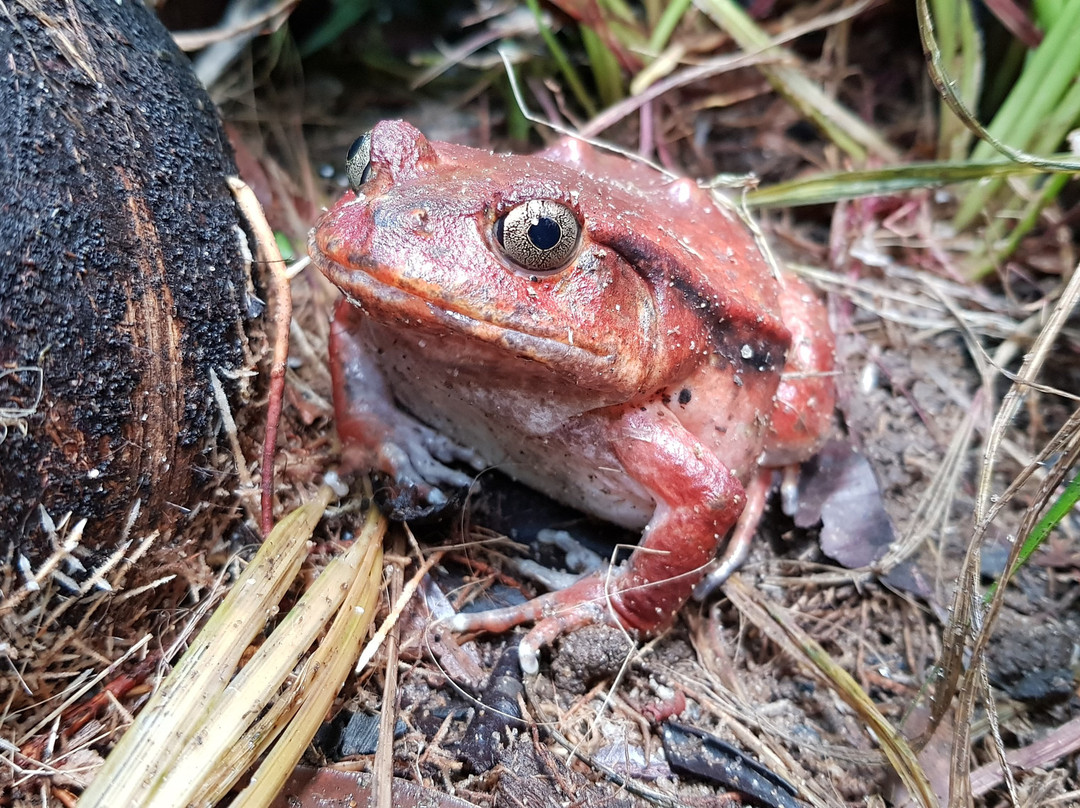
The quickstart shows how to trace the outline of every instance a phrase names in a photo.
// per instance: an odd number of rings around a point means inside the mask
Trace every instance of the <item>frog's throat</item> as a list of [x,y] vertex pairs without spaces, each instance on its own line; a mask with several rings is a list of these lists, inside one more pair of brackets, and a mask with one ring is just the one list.
[[573,334],[568,332],[565,341],[499,325],[464,312],[450,309],[448,301],[434,301],[423,296],[380,281],[360,269],[344,267],[312,246],[311,256],[315,264],[343,293],[349,301],[375,320],[385,325],[396,326],[415,324],[416,329],[436,334],[449,332],[482,341],[514,355],[543,364],[560,375],[570,375],[578,386],[602,388],[635,389],[644,384],[644,363],[637,358],[615,352],[601,352],[573,344]]

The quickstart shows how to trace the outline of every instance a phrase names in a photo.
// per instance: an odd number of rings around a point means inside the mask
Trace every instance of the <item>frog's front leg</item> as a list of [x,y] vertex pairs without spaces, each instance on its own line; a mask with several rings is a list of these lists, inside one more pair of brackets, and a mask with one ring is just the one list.
[[385,502],[394,518],[415,518],[440,509],[448,500],[442,490],[469,487],[471,476],[447,464],[457,461],[483,467],[475,453],[456,444],[399,408],[374,355],[374,350],[363,337],[366,324],[364,312],[343,299],[336,308],[330,332],[330,363],[337,430],[343,444],[343,464],[346,470],[381,471],[394,480],[399,491]]
[[522,622],[536,623],[520,644],[519,654],[524,672],[532,674],[538,670],[538,650],[559,636],[587,624],[604,623],[648,633],[670,624],[715,556],[718,547],[747,503],[745,491],[738,478],[661,405],[627,406],[609,425],[612,448],[626,472],[651,493],[657,505],[639,544],[625,565],[585,577],[566,589],[540,597],[519,606],[455,616],[449,625],[455,632],[502,632]]

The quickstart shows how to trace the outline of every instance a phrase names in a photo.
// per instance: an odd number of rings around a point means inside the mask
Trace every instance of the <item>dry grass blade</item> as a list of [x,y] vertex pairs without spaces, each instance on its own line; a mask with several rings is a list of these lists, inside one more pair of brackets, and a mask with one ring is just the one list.
[[[373,768],[372,786],[373,790],[372,808],[393,808],[391,788],[394,769],[393,735],[399,708],[398,688],[400,682],[398,672],[400,632],[395,623],[395,629],[386,638],[386,663],[383,687],[382,705],[377,736],[385,741],[377,745]],[[404,574],[402,564],[394,564],[389,573],[389,594],[392,602],[398,601],[402,594]],[[396,539],[394,550],[399,557],[404,555],[404,538],[400,533]]]
[[745,51],[761,50],[784,60],[786,64],[764,65],[760,69],[772,86],[853,159],[860,162],[870,155],[889,162],[898,162],[899,153],[872,128],[826,93],[798,67],[795,54],[772,47],[772,41],[741,8],[727,0],[698,0],[697,6],[723,30],[729,33]]
[[101,771],[79,801],[83,808],[123,806],[186,804],[172,800],[169,791],[177,791],[178,780],[167,780],[173,774],[181,748],[199,734],[206,720],[213,717],[215,707],[246,649],[277,609],[278,603],[293,581],[305,557],[309,538],[332,494],[325,488],[317,501],[294,510],[274,530],[168,678],[163,683],[111,753]]
[[[1024,747],[1014,750],[1008,754],[1009,765],[1022,770],[1030,770],[1046,767],[1065,756],[1080,751],[1080,718],[1074,718],[1042,738]],[[996,761],[976,769],[971,776],[971,787],[974,796],[982,796],[1001,780],[1001,770]],[[1061,805],[1073,804],[1062,800]]]
[[940,463],[909,519],[908,526],[898,540],[892,543],[885,555],[874,566],[884,575],[916,553],[932,536],[940,534],[948,517],[954,494],[958,490],[975,424],[975,415],[981,411],[981,400],[977,400],[964,418],[960,427],[956,430]]
[[0,618],[14,611],[25,600],[33,595],[38,595],[50,578],[80,544],[87,520],[81,518],[60,542],[58,547],[39,565],[38,569],[27,575],[22,585],[9,591],[0,605]]
[[[345,591],[345,596],[327,633],[299,676],[279,699],[291,704],[299,704],[299,708],[252,778],[249,786],[231,804],[231,808],[253,808],[268,805],[276,796],[325,718],[332,703],[359,655],[362,641],[371,625],[381,585],[382,537],[387,523],[376,511],[372,510],[361,534],[343,556],[331,563],[309,592],[314,605],[331,598],[336,591]],[[254,759],[258,752],[253,748],[250,759]]]
[[790,620],[786,611],[768,601],[746,584],[739,575],[733,575],[723,590],[741,614],[791,655],[817,673],[844,702],[860,716],[880,744],[885,755],[910,794],[914,796],[924,808],[936,808],[939,804],[929,782],[908,742],[884,717],[869,697],[849,674],[831,660],[827,652],[807,634]]
[[[161,805],[212,804],[239,778],[245,767],[254,760],[255,752],[243,759],[243,769],[220,767],[219,761],[247,732],[250,721],[267,707],[284,701],[289,707],[281,717],[287,720],[302,703],[307,717],[311,708],[301,697],[309,687],[304,674],[296,678],[281,692],[282,685],[292,676],[295,666],[337,614],[339,635],[350,628],[348,620],[357,617],[353,610],[363,597],[374,598],[363,586],[378,591],[379,567],[373,563],[381,556],[381,540],[385,522],[372,512],[360,538],[344,554],[331,562],[214,703],[207,721],[177,759],[175,768],[167,777],[176,784],[170,788],[169,800]],[[328,677],[341,665],[335,642],[328,637],[305,665],[310,677],[318,680],[323,698],[333,699],[345,677],[343,672],[332,687]],[[328,703],[317,714],[316,723],[299,748],[297,759],[325,714]],[[367,631],[373,603],[359,613],[362,630]],[[292,736],[303,732],[304,722],[299,728],[289,725]],[[354,653],[343,665],[346,673],[355,658]],[[273,735],[284,728],[283,722],[272,727]],[[265,739],[264,728],[260,727],[257,739]],[[351,595],[351,603],[343,608],[346,596]],[[309,689],[320,693],[314,681]],[[206,799],[195,799],[198,794],[207,794]],[[326,657],[333,653],[333,663]],[[255,747],[254,740],[245,746]]]
[[[1002,506],[1002,498],[993,501],[991,493],[995,462],[1007,430],[1039,373],[1067,318],[1080,299],[1080,271],[1075,271],[1027,356],[999,410],[987,438],[975,507],[975,526],[959,581],[943,651],[943,665],[946,675],[933,699],[932,729],[938,723],[951,702],[953,694],[959,692],[955,724],[957,731],[953,741],[950,804],[971,804],[969,775],[971,751],[970,726],[978,694],[985,691],[989,702],[989,691],[979,686],[983,675],[983,657],[997,617],[1004,603],[1008,571],[984,614],[977,588],[982,544],[995,515]],[[1030,530],[1046,503],[1045,499],[1032,503],[1023,529]],[[1005,570],[1012,570],[1021,548],[1021,543],[1014,543]],[[1004,759],[1001,759],[1010,789],[1014,787]],[[961,677],[964,657],[970,659],[966,673]]]

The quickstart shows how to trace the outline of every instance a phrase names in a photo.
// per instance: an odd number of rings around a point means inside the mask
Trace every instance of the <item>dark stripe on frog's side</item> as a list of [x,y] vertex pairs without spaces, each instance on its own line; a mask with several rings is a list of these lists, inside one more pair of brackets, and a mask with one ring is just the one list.
[[738,372],[778,372],[782,370],[791,335],[779,319],[779,303],[772,315],[759,322],[757,312],[739,305],[733,296],[726,295],[723,290],[716,290],[722,300],[717,301],[705,296],[675,257],[646,238],[635,232],[604,239],[606,245],[618,253],[655,289],[668,286],[682,295],[688,309],[695,313],[708,330],[715,356],[726,361]]

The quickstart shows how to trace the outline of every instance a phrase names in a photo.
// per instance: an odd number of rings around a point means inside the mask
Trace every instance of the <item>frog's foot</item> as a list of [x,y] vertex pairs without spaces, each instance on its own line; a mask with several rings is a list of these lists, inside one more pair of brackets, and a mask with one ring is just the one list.
[[565,560],[565,565],[569,572],[562,572],[548,568],[531,559],[519,559],[512,561],[517,572],[542,586],[549,591],[556,591],[566,589],[574,585],[584,575],[600,571],[605,567],[606,561],[603,557],[583,545],[565,530],[541,529],[536,536],[537,544],[555,548],[563,553]]
[[464,463],[478,470],[484,465],[475,452],[459,445],[425,425],[402,413],[393,425],[391,437],[380,445],[377,467],[388,472],[399,485],[421,488],[437,489],[443,487],[466,488],[472,483],[472,475],[453,467],[451,463]]
[[626,630],[651,627],[636,626],[620,615],[616,607],[618,571],[589,575],[577,581],[568,588],[537,597],[520,605],[473,613],[459,613],[448,621],[449,628],[456,633],[503,633],[522,623],[534,623],[533,627],[519,643],[519,657],[523,674],[534,675],[539,671],[539,651],[559,637],[587,625],[596,624],[607,624]]
[[339,428],[346,436],[342,461],[344,469],[373,469],[376,482],[376,500],[380,508],[392,518],[398,520],[420,519],[440,512],[458,495],[469,488],[474,475],[450,464],[455,463],[475,468],[482,465],[474,453],[463,449],[421,423],[402,413],[390,423],[385,418],[381,425],[384,439],[376,448],[349,440],[348,432]]
[[452,502],[460,498],[472,483],[472,475],[450,467],[419,444],[403,444],[399,439],[382,444],[379,448],[377,463],[371,463],[362,457],[356,467],[376,466],[375,500],[381,510],[394,520],[404,521],[425,519],[441,512]]
[[502,632],[522,622],[532,621],[535,625],[519,646],[523,672],[536,672],[538,650],[558,636],[588,623],[602,623],[626,630],[650,633],[669,625],[681,611],[723,539],[746,507],[747,495],[738,477],[681,425],[671,412],[658,402],[647,406],[626,405],[619,418],[610,427],[612,444],[624,469],[633,469],[636,481],[652,496],[656,504],[640,544],[623,565],[580,579],[569,588],[514,608],[454,617],[449,624],[452,630]]
[[404,521],[424,518],[438,513],[454,500],[460,499],[473,483],[475,474],[460,470],[460,465],[480,470],[486,465],[476,453],[458,445],[426,426],[402,413],[395,423],[390,437],[378,447],[375,462],[368,459],[366,465],[377,469],[385,484],[376,489],[376,502],[391,518]]

